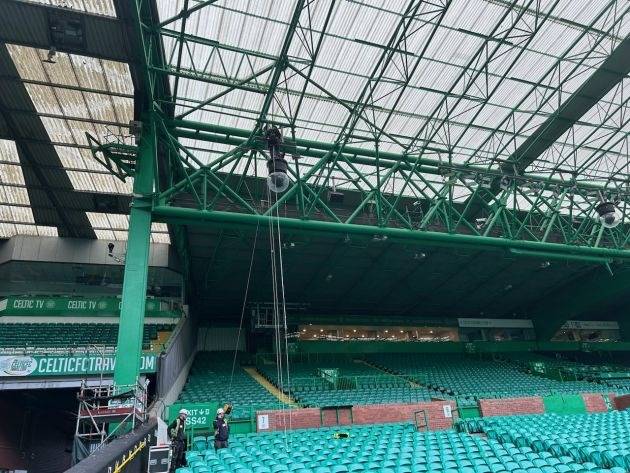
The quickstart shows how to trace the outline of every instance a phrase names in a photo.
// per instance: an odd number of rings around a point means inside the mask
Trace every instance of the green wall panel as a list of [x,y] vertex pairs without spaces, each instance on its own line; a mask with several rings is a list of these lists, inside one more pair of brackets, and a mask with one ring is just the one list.
[[583,398],[579,395],[554,395],[542,397],[546,413],[569,414],[583,413],[587,412]]

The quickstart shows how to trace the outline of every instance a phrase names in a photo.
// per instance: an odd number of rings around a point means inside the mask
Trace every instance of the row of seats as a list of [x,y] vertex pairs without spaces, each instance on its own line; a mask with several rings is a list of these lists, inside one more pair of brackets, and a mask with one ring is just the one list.
[[585,363],[569,360],[560,356],[547,356],[543,354],[526,352],[524,353],[516,353],[508,355],[508,359],[516,363],[524,368],[531,368],[533,363],[540,363],[548,370],[559,370],[569,376],[582,379],[596,379],[601,377],[605,377],[611,373],[629,371],[626,367],[614,363],[602,362],[595,364]]
[[[0,324],[1,335],[0,340],[0,348],[69,348],[93,345],[111,347],[116,345],[118,337],[118,324],[104,323],[35,323],[6,323]],[[147,350],[151,348],[152,341],[156,340],[160,331],[173,331],[174,325],[169,324],[145,324],[143,334],[143,349]]]
[[195,438],[192,451],[187,452],[188,467],[178,469],[176,473],[275,473],[284,472],[307,473],[335,473],[358,472],[383,473],[558,473],[581,472],[604,473],[624,473],[625,469],[618,467],[606,469],[590,463],[583,463],[569,456],[558,457],[547,451],[537,451],[527,446],[520,446],[493,438],[486,438],[452,431],[432,432],[418,432],[411,424],[385,424],[379,425],[344,427],[347,438],[335,438],[336,428],[310,429],[260,434],[234,434],[230,440],[230,448],[216,451],[211,447],[211,439]]
[[[258,367],[258,371],[273,384],[282,388],[301,404],[309,406],[328,406],[423,402],[431,400],[431,393],[424,387],[413,384],[401,377],[384,373],[375,369],[364,363],[348,361],[314,361],[310,363],[294,363],[290,365],[291,380],[289,386],[284,378],[282,387],[279,381],[276,366],[262,365]],[[335,376],[331,378],[323,376],[321,370],[335,370]]]
[[520,370],[508,361],[495,361],[470,358],[462,354],[377,354],[367,356],[366,360],[374,365],[417,381],[446,398],[455,397],[460,406],[475,405],[478,399],[485,398],[519,397],[537,395],[593,393],[607,393],[611,391],[611,386],[585,381],[561,381],[534,375]]
[[630,410],[594,414],[579,414],[567,415],[549,414],[534,416],[521,416],[486,419],[481,420],[482,428],[489,438],[504,444],[512,444],[522,447],[528,447],[537,452],[548,452],[560,458],[568,458],[584,464],[606,468],[619,468],[623,471],[630,471]]
[[512,354],[508,358],[524,368],[531,368],[535,363],[539,363],[543,364],[545,369],[552,370],[561,371],[562,375],[571,379],[583,379],[597,381],[606,386],[611,387],[617,392],[622,393],[630,392],[630,369],[620,364],[609,361],[594,363],[582,363],[565,359],[559,356],[554,357],[531,353],[524,353],[522,354]]
[[192,366],[186,383],[179,397],[178,402],[194,403],[215,401],[221,403],[230,402],[234,407],[232,418],[236,419],[249,418],[254,409],[278,408],[279,400],[248,374],[241,366],[241,354],[238,355],[234,364],[234,352],[198,352]]

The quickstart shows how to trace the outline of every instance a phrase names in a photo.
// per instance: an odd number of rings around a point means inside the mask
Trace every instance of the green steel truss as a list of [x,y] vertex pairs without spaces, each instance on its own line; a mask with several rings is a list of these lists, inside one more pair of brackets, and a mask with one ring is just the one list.
[[[293,233],[305,232],[363,235],[367,238],[478,248],[502,248],[516,256],[583,261],[604,264],[630,257],[630,191],[628,187],[628,110],[626,82],[630,57],[619,52],[628,45],[622,29],[630,7],[625,0],[599,2],[587,25],[569,20],[557,9],[561,1],[513,0],[478,0],[498,7],[484,34],[445,21],[456,0],[409,0],[388,29],[385,41],[344,37],[338,31],[340,22],[362,20],[337,18],[341,7],[356,7],[380,14],[378,8],[353,0],[294,0],[283,20],[251,12],[246,14],[270,28],[282,26],[283,38],[272,48],[246,49],[211,38],[199,29],[201,13],[241,16],[227,2],[182,0],[183,8],[168,18],[161,13],[171,0],[134,0],[133,24],[143,87],[136,91],[137,115],[143,123],[137,146],[121,146],[89,139],[95,158],[120,179],[134,176],[134,196],[130,220],[115,381],[127,385],[137,378],[144,299],[134,295],[145,292],[151,220],[174,224],[172,235],[186,274],[190,266],[185,225],[212,225],[222,228],[255,228],[273,221]],[[267,148],[263,135],[268,124],[282,128],[292,184],[282,195],[270,194],[265,187]],[[616,53],[619,68],[593,96],[597,119],[569,114],[564,106],[577,77],[611,73],[604,61]],[[370,50],[368,71],[338,70],[322,58],[331,40],[356,43]],[[467,51],[465,63],[441,59],[431,52],[444,32],[475,39],[476,49]],[[534,46],[539,34],[549,23],[569,28],[571,41],[551,54]],[[601,198],[615,200],[625,221],[614,229],[603,228],[594,211]],[[425,70],[446,65],[457,71],[450,80],[428,85],[417,80]],[[524,57],[539,56],[544,72],[533,82],[517,71]],[[351,95],[334,93],[323,78],[327,74],[355,82]],[[512,104],[500,98],[506,81],[518,82],[527,91]],[[419,113],[408,105],[419,92],[440,97]],[[505,115],[498,125],[489,127],[479,118],[491,110]],[[324,103],[335,113],[323,119],[309,111]],[[568,129],[552,143],[538,142],[553,133],[545,128],[553,125],[555,130]],[[402,132],[401,119],[419,124],[413,132]],[[222,116],[247,125],[232,128],[221,123]],[[518,148],[529,136],[536,143],[521,154]],[[245,94],[246,101],[226,100],[238,93]],[[194,93],[197,86],[212,91],[202,96]],[[582,112],[593,107],[581,101]],[[574,94],[575,100],[593,100]]]
[[[324,44],[329,38],[339,0],[295,0],[278,54],[244,49],[193,34],[187,26],[191,17],[204,11],[217,14],[230,9],[211,1],[184,0],[181,12],[155,22],[155,1],[138,0],[138,41],[143,47],[144,108],[155,125],[158,154],[152,203],[153,220],[179,224],[206,224],[242,227],[255,226],[276,215],[282,225],[295,231],[359,234],[446,245],[503,247],[516,255],[545,258],[584,259],[604,263],[630,255],[628,165],[613,169],[603,165],[614,156],[627,158],[628,97],[624,75],[613,78],[594,105],[600,113],[598,123],[577,136],[581,116],[569,117],[573,126],[555,142],[539,147],[538,159],[530,153],[519,162],[518,144],[527,136],[538,136],[537,123],[546,116],[545,127],[559,115],[566,97],[562,89],[579,75],[593,76],[616,49],[627,47],[628,39],[618,35],[630,7],[624,2],[606,1],[587,25],[570,24],[577,32],[560,54],[548,56],[540,82],[517,78],[529,91],[513,105],[497,129],[485,129],[476,118],[487,111],[486,107],[507,108],[495,98],[506,79],[514,80],[519,60],[530,51],[539,31],[550,23],[566,23],[557,10],[559,0],[542,7],[540,1],[498,2],[506,7],[456,76],[448,87],[431,89],[442,96],[414,134],[403,134],[391,123],[410,113],[398,107],[418,85],[414,78],[436,60],[425,55],[440,31],[454,29],[442,23],[453,3],[449,0],[409,0],[383,45],[356,40],[378,50],[369,75],[355,74],[362,84],[352,100],[334,95],[317,77],[331,68],[317,65]],[[270,123],[282,128],[292,184],[284,194],[269,197],[264,187],[267,150],[262,131]],[[343,117],[333,128],[304,117],[306,108],[316,100],[332,103]],[[594,209],[601,199],[617,199],[624,222],[615,229],[603,228]],[[251,128],[234,128],[195,119],[205,112],[250,118]],[[257,98],[258,108],[232,109],[221,100],[238,91]],[[201,100],[184,92],[184,84],[211,84],[217,92]],[[463,141],[468,129],[484,130],[483,138],[473,147]],[[325,130],[331,140],[302,139],[306,131]],[[97,144],[92,150],[110,165],[112,150]],[[133,173],[133,166],[116,166],[120,178]],[[169,79],[173,94],[164,94],[157,85]],[[330,201],[331,190],[344,195],[342,204]],[[588,160],[575,161],[576,150],[590,154]],[[589,49],[576,51],[575,46],[588,39]],[[537,110],[529,110],[524,103],[534,97]],[[479,33],[459,28],[460,32],[474,36]],[[220,74],[211,64],[222,64]],[[297,43],[304,53],[295,55]]]

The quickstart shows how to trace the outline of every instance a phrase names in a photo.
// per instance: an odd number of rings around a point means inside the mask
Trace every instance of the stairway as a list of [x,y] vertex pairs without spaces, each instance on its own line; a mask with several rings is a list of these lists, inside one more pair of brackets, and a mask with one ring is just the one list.
[[290,396],[282,392],[275,386],[264,378],[256,369],[255,367],[243,367],[244,370],[255,380],[269,392],[279,400],[279,401],[288,405],[298,407],[297,402]]
[[376,370],[391,376],[403,379],[405,381],[412,387],[423,387],[423,385],[417,383],[409,380],[404,376],[390,371],[385,370],[378,366],[369,362],[364,360],[356,359],[355,362],[364,364],[369,367]]

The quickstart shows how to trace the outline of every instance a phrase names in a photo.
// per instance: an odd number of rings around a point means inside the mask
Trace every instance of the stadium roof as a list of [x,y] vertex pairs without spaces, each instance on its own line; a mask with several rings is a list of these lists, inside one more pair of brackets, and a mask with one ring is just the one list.
[[[0,114],[1,160],[0,175],[0,237],[23,232],[124,240],[134,177],[121,181],[95,160],[85,132],[99,143],[135,147],[128,123],[142,118],[147,102],[155,117],[159,143],[158,188],[160,203],[155,220],[172,223],[191,223],[169,218],[163,203],[196,208],[203,185],[203,211],[226,211],[250,217],[269,215],[259,177],[267,175],[262,131],[271,124],[283,129],[295,187],[282,202],[286,217],[409,231],[417,234],[463,235],[500,247],[505,240],[564,245],[564,256],[596,254],[565,271],[568,280],[599,264],[626,253],[629,240],[629,134],[630,6],[626,0],[258,0],[158,0],[135,2],[116,0],[33,1],[0,0],[0,41]],[[190,228],[185,232],[191,247],[192,271],[202,288],[207,286],[209,265],[225,253],[224,233]],[[50,28],[56,18],[75,20],[84,36],[73,46],[55,43]],[[600,200],[615,200],[624,223],[615,229],[603,229],[593,217]],[[523,293],[534,290],[530,279],[539,262],[510,265],[488,264],[488,278],[524,270]],[[449,253],[436,287],[453,279],[459,260]],[[328,208],[321,189],[345,191],[343,208]],[[152,241],[170,241],[177,226],[154,223]],[[304,280],[298,296],[330,270],[319,266]],[[313,259],[342,264],[322,242]],[[376,262],[369,266],[377,275],[391,253],[376,249]],[[251,248],[254,226],[250,230],[244,246]],[[563,282],[541,279],[551,289]],[[408,210],[417,203],[418,216]],[[342,263],[351,266],[357,255]]]

